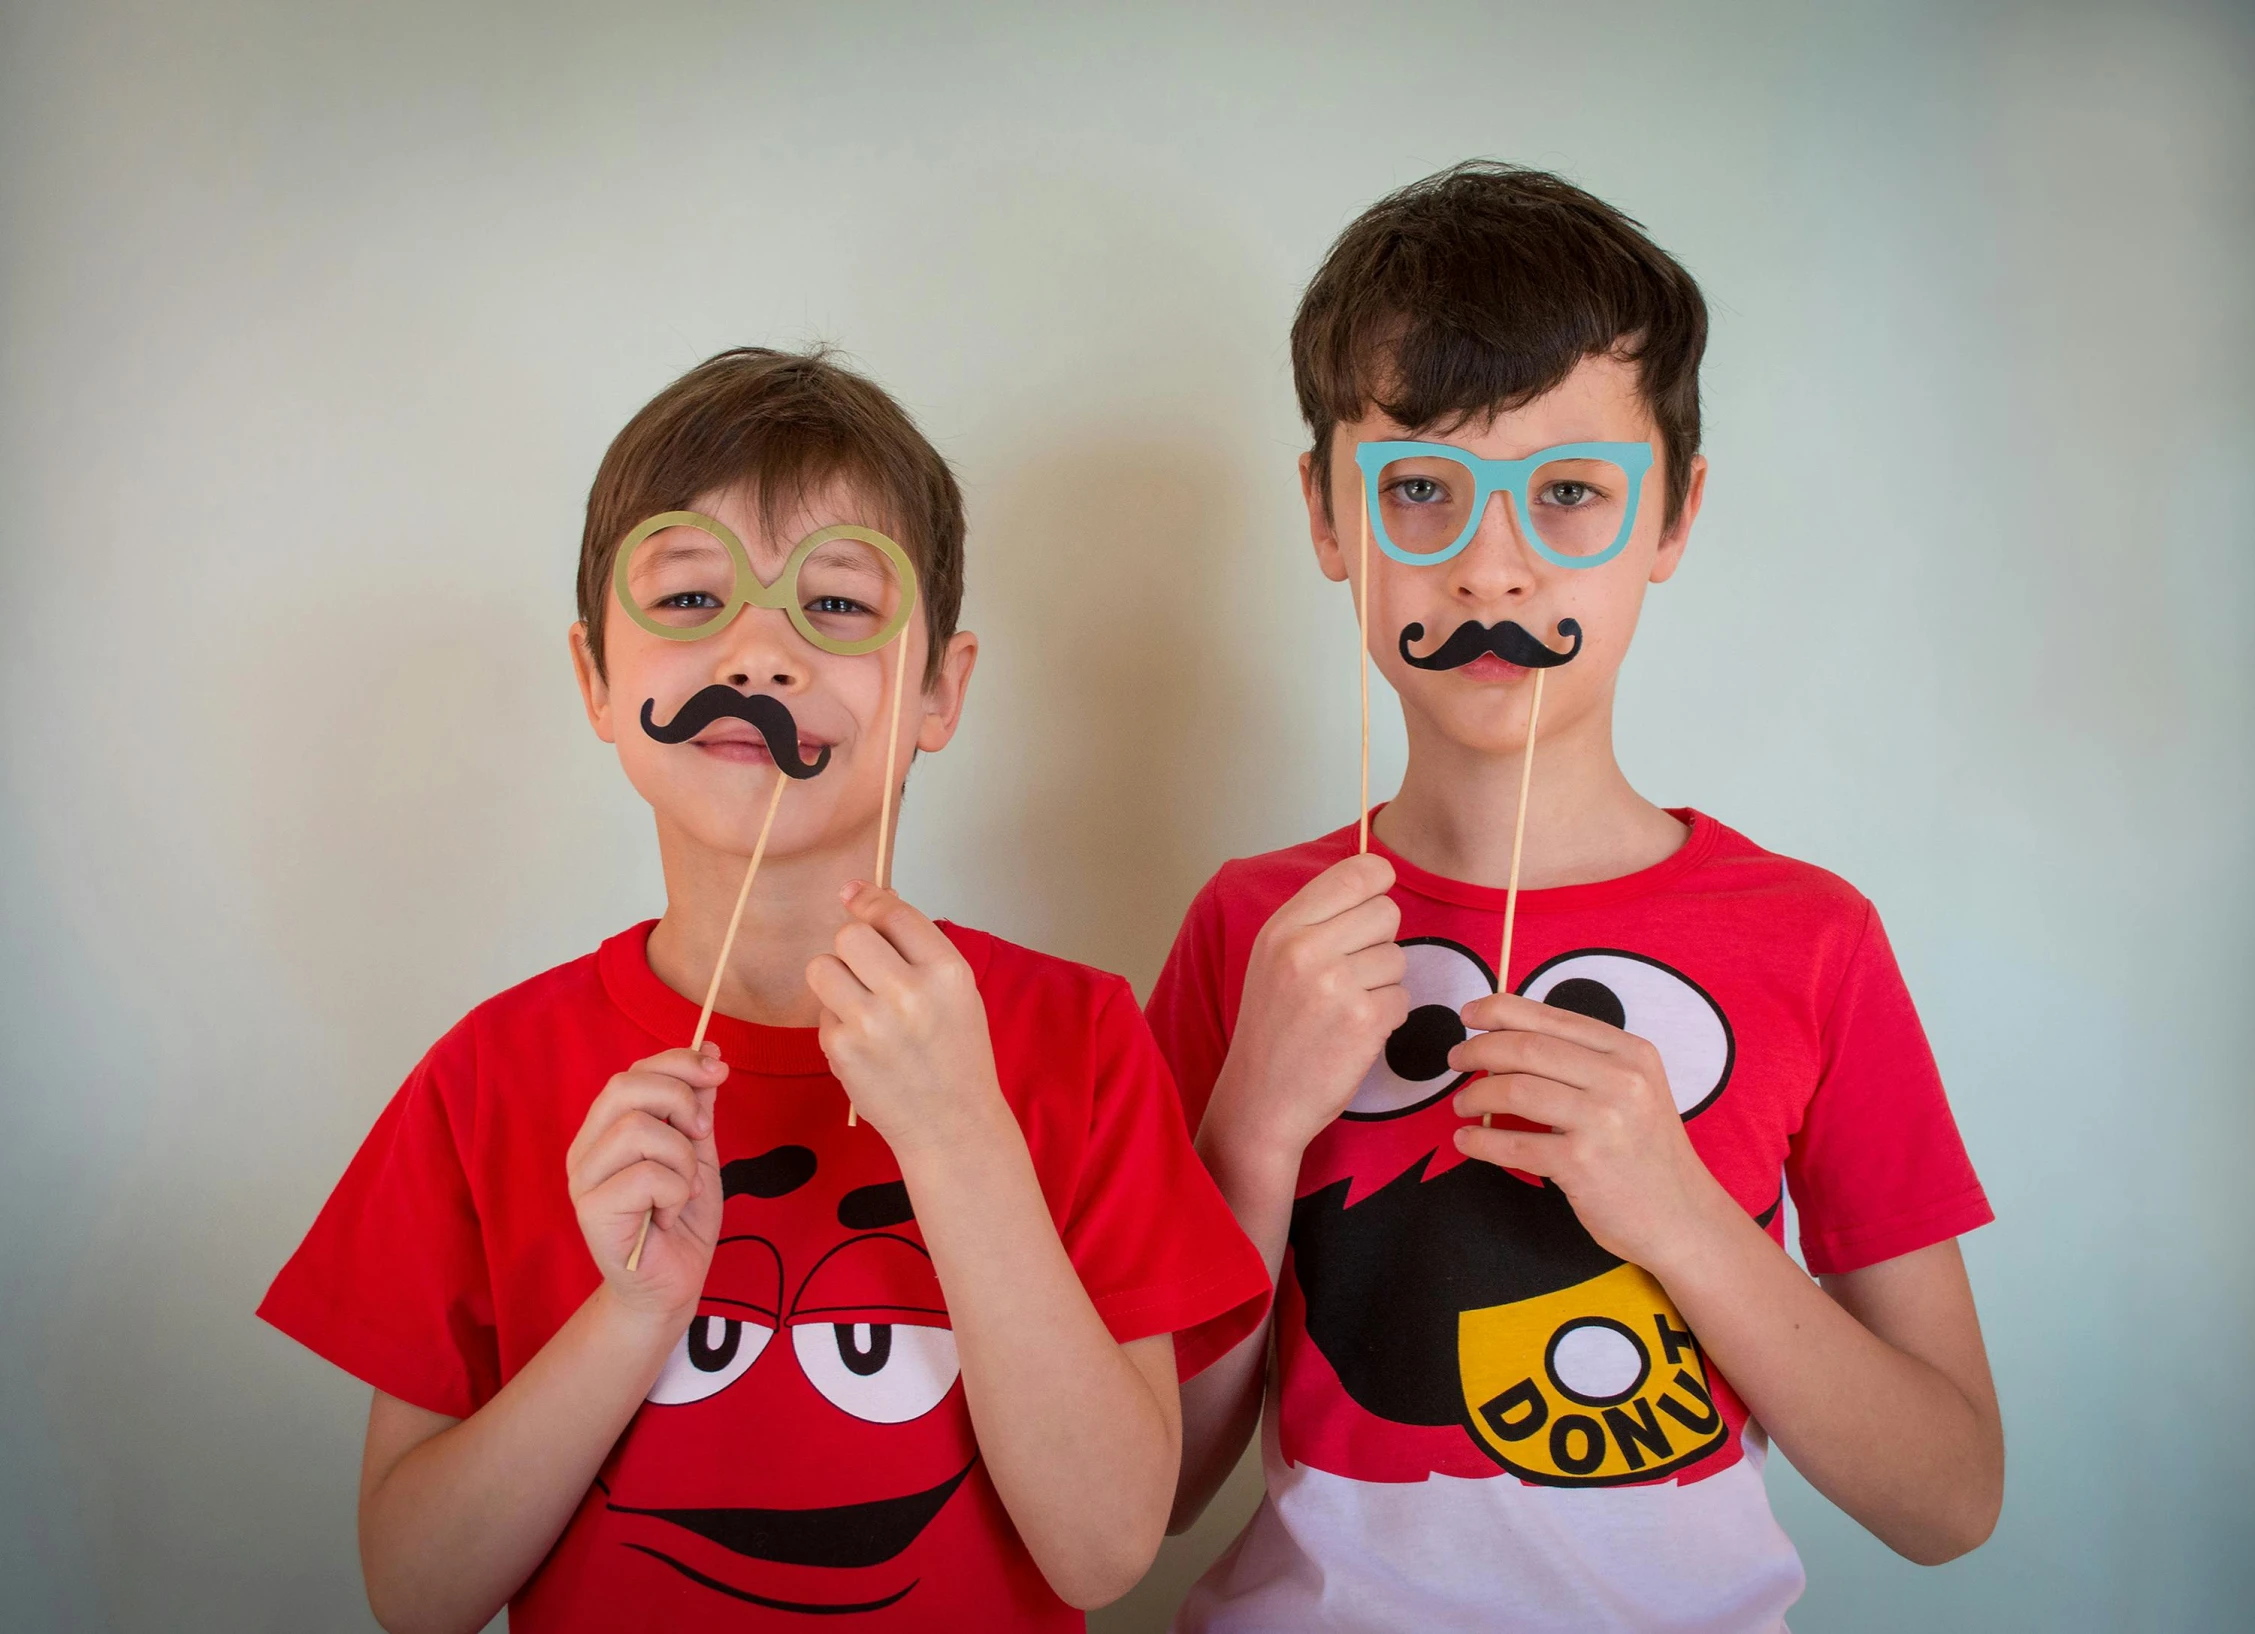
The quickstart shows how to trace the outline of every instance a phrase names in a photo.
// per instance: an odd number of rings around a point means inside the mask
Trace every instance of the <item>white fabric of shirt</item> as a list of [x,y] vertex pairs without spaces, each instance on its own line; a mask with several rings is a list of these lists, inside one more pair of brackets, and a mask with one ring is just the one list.
[[1389,1634],[1402,1629],[1561,1634],[1784,1634],[1784,1614],[1806,1586],[1800,1558],[1771,1512],[1763,1480],[1764,1441],[1748,1432],[1740,1461],[1698,1483],[1580,1488],[1530,1485],[1508,1475],[1470,1480],[1437,1473],[1418,1483],[1371,1483],[1281,1462],[1273,1394],[1262,1426],[1267,1495],[1246,1530],[1197,1584],[1174,1620],[1174,1634]]

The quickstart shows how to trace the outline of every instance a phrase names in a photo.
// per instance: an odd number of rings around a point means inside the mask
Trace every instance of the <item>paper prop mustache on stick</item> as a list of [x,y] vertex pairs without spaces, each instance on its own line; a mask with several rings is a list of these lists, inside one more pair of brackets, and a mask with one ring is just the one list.
[[1421,622],[1411,622],[1400,631],[1399,651],[1403,661],[1419,669],[1438,671],[1454,669],[1491,654],[1508,663],[1536,671],[1565,664],[1581,651],[1582,631],[1578,621],[1568,617],[1557,624],[1557,634],[1571,639],[1571,647],[1562,652],[1549,648],[1541,639],[1509,619],[1488,627],[1470,619],[1459,626],[1436,650],[1422,656],[1412,653],[1410,643],[1422,640],[1427,632]]
[[[918,607],[919,579],[913,560],[897,542],[880,531],[849,522],[824,526],[798,540],[774,582],[761,580],[740,537],[718,517],[676,509],[648,518],[624,536],[614,560],[611,585],[622,609],[639,628],[666,641],[696,642],[720,635],[749,607],[779,612],[806,643],[835,657],[854,658],[895,646],[873,884],[889,887],[902,701],[906,688],[909,625]],[[779,773],[737,898],[690,1047],[701,1048],[746,903],[766,847],[786,779],[805,780],[822,772],[832,757],[826,744],[810,763],[799,754],[796,722],[781,700],[715,683],[692,695],[663,727],[654,718],[654,700],[646,700],[640,719],[645,733],[662,744],[684,744],[719,718],[741,718],[761,733]],[[653,1216],[647,1213],[626,1269],[637,1270]],[[849,1101],[848,1126],[858,1121]]]
[[724,684],[714,682],[690,697],[663,727],[654,722],[655,700],[646,700],[639,718],[644,732],[659,743],[673,745],[687,742],[718,720],[731,718],[745,720],[760,733],[779,771],[789,778],[804,780],[819,774],[829,762],[832,750],[825,744],[811,763],[801,756],[795,719],[783,701],[769,694],[746,694]]

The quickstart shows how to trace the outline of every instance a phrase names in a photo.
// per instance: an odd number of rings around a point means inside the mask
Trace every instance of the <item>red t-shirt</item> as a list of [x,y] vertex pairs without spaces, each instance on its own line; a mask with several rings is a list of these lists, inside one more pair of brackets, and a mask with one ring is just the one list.
[[[1270,1500],[1250,1539],[1194,1599],[1188,1627],[1307,1626],[1308,1607],[1351,1599],[1356,1562],[1320,1550],[1394,1548],[1396,1534],[1426,1537],[1436,1596],[1461,1565],[1466,1600],[1511,1623],[1515,1590],[1477,1577],[1512,1515],[1469,1494],[1507,1474],[1532,1488],[1698,1484],[1740,1462],[1746,1412],[1656,1280],[1607,1253],[1581,1228],[1563,1194],[1458,1154],[1447,1051],[1465,1035],[1457,1007],[1494,990],[1505,892],[1437,877],[1372,841],[1394,865],[1412,1008],[1344,1112],[1304,1153],[1277,1307],[1278,1380]],[[1607,882],[1521,893],[1512,962],[1512,990],[1611,1021],[1657,1046],[1694,1148],[1733,1197],[1782,1241],[1782,1186],[1791,1184],[1809,1269],[1843,1273],[1953,1237],[1992,1218],[1948,1108],[1933,1059],[1873,909],[1851,886],[1820,870],[1767,852],[1711,819],[1686,811],[1687,842],[1659,865]],[[1146,1011],[1196,1127],[1229,1047],[1253,938],[1290,895],[1356,847],[1353,826],[1293,848],[1225,865],[1195,899]],[[1585,1586],[1604,1594],[1652,1557],[1651,1504],[1636,1500],[1618,1562],[1591,1558]],[[1558,1521],[1578,1543],[1543,1550],[1549,1564],[1582,1548],[1604,1555],[1602,1510],[1590,1493]],[[1428,1483],[1426,1507],[1328,1479],[1298,1480],[1303,1468],[1358,1483]],[[1757,1627],[1750,1600],[1718,1584],[1718,1626]],[[1773,1561],[1744,1568],[1798,1588],[1798,1567]],[[1359,1489],[1383,1523],[1347,1522]],[[1402,1606],[1420,1616],[1453,1614],[1438,1600]],[[1461,1510],[1465,1550],[1440,1539]],[[1362,1563],[1401,1584],[1401,1564]],[[1697,1524],[1665,1523],[1696,1546]]]
[[[806,1615],[846,1615],[854,1628],[1081,1628],[1084,1619],[1053,1595],[1019,1539],[978,1457],[941,1291],[890,1148],[866,1123],[847,1127],[847,1102],[812,1029],[764,1028],[716,1014],[709,1032],[732,1067],[715,1112],[725,1194],[723,1228],[697,1316],[552,1554],[510,1605],[516,1631],[804,1627]],[[373,1386],[431,1411],[467,1418],[529,1361],[599,1284],[566,1190],[565,1150],[612,1073],[691,1036],[698,1009],[649,970],[646,923],[481,1005],[433,1047],[383,1113],[306,1238],[269,1291],[259,1315]],[[1262,1265],[1194,1156],[1167,1073],[1124,981],[978,932],[942,925],[977,974],[1003,1092],[1019,1121],[1061,1240],[1107,1328],[1121,1341],[1172,1332],[1185,1376],[1206,1365],[1257,1324],[1269,1289]]]

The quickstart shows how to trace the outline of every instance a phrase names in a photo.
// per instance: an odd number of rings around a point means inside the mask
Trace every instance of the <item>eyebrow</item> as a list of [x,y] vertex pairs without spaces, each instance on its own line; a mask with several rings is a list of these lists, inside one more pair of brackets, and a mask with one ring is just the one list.
[[723,1201],[739,1195],[767,1198],[784,1196],[806,1184],[816,1172],[817,1160],[813,1150],[801,1145],[783,1145],[755,1157],[735,1159],[722,1166]]
[[837,1217],[842,1226],[855,1230],[875,1230],[912,1221],[914,1212],[904,1181],[897,1180],[854,1188],[843,1195],[837,1206]]

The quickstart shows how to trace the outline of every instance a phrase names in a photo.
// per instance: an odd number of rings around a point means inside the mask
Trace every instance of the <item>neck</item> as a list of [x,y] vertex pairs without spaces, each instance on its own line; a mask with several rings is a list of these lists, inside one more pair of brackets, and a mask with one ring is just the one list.
[[[876,828],[874,818],[865,828],[827,841],[818,849],[779,856],[772,848],[763,859],[744,909],[718,990],[714,1012],[767,1026],[816,1026],[822,1009],[805,983],[805,968],[814,957],[831,951],[837,930],[846,922],[839,893],[851,879],[870,879],[875,865]],[[706,847],[661,823],[661,845],[668,904],[648,943],[649,966],[667,986],[701,1006],[711,982],[750,858]]]
[[[1556,718],[1547,707],[1537,736],[1520,871],[1521,888],[1538,889],[1614,878],[1649,867],[1671,855],[1688,835],[1683,824],[1635,792],[1613,756],[1609,700],[1579,717]],[[1430,720],[1406,713],[1409,756],[1401,790],[1377,817],[1376,832],[1392,850],[1420,868],[1453,880],[1499,888],[1509,884],[1513,834],[1518,812],[1522,757],[1470,748],[1441,734]],[[1515,688],[1511,706],[1525,711],[1530,688]]]

